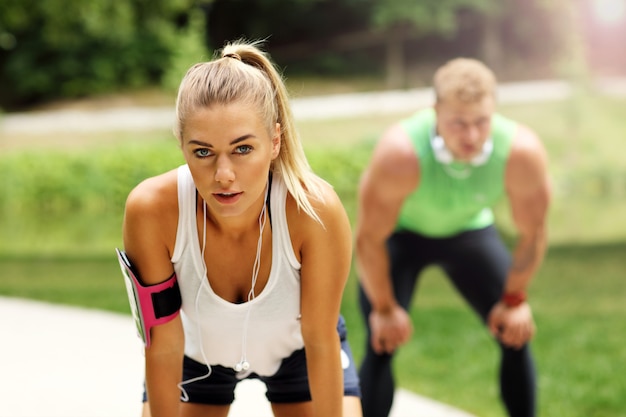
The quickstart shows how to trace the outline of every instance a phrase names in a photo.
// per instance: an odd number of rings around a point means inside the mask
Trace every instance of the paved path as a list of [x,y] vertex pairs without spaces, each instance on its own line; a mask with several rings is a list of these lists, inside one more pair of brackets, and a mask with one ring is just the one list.
[[[143,376],[143,361],[141,344],[135,333],[132,320],[129,316],[79,308],[62,306],[28,300],[0,297],[0,417],[140,417]],[[464,412],[400,389],[396,395],[391,417],[473,417]],[[238,386],[230,417],[272,417],[270,406],[264,396],[264,385],[255,381],[245,381]]]
[[[99,110],[80,110],[72,109],[42,112],[34,112],[0,115],[0,133],[6,136],[23,133],[33,134],[44,134],[55,132],[136,131],[155,129],[171,129],[174,118],[174,109],[170,107],[125,107]],[[400,113],[404,113],[431,105],[433,101],[433,94],[431,88],[421,89],[399,90],[380,92],[345,94],[314,97],[297,98],[292,100],[293,115],[299,120],[317,120],[348,117]],[[498,90],[498,100],[502,103],[517,103],[565,99],[572,93],[572,87],[564,81],[552,80],[513,83],[501,85]],[[596,88],[603,93],[619,96],[626,96],[626,79],[602,79],[595,83]]]

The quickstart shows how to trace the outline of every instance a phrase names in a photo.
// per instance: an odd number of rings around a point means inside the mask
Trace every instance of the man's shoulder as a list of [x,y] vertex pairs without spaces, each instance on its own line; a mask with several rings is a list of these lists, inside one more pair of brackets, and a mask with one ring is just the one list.
[[379,141],[378,148],[384,147],[384,151],[388,152],[401,158],[406,157],[413,159],[417,157],[419,145],[422,139],[429,138],[435,124],[436,116],[433,108],[426,108],[420,110],[388,127]]
[[387,129],[383,135],[375,148],[373,162],[391,166],[398,164],[409,163],[413,163],[417,158],[417,153],[413,143],[408,133],[402,124],[402,122],[398,122]]
[[509,189],[519,188],[524,189],[531,187],[535,184],[542,184],[547,183],[548,171],[548,157],[546,149],[537,134],[528,127],[523,125],[519,125],[511,145],[511,149],[507,164],[507,183]]
[[527,154],[525,153],[536,154],[545,152],[544,146],[541,140],[535,131],[526,125],[521,123],[517,123],[511,146],[512,150],[518,153]]

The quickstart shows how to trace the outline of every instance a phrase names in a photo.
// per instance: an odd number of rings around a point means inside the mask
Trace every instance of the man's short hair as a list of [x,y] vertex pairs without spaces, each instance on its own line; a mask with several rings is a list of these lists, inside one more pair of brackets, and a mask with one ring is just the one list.
[[449,61],[438,69],[435,73],[433,80],[433,86],[435,91],[436,99],[439,102],[451,99],[465,103],[472,103],[480,101],[487,96],[495,97],[497,81],[495,75],[488,67],[478,60],[469,58],[456,58]]

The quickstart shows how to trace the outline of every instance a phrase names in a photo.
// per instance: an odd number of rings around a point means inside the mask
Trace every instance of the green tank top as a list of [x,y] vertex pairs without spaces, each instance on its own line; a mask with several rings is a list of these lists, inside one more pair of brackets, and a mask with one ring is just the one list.
[[402,206],[395,230],[407,230],[431,237],[448,237],[464,231],[479,229],[493,224],[494,216],[491,207],[504,195],[504,172],[510,149],[511,142],[517,126],[515,122],[497,114],[493,114],[491,137],[493,141],[493,151],[486,163],[477,167],[458,162],[445,165],[436,160],[432,149],[431,140],[435,124],[435,113],[433,108],[416,113],[400,123],[410,138],[420,162],[420,182],[418,187],[407,197]]

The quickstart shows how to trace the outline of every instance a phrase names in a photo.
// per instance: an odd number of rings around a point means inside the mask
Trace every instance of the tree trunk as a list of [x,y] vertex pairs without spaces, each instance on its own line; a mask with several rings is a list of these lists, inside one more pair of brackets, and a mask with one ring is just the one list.
[[388,89],[398,89],[406,86],[406,67],[403,44],[404,37],[401,30],[398,28],[392,28],[387,32],[386,43],[386,84]]
[[484,17],[484,23],[482,33],[480,50],[483,62],[497,74],[504,70],[502,44],[499,31],[499,16],[486,14]]

